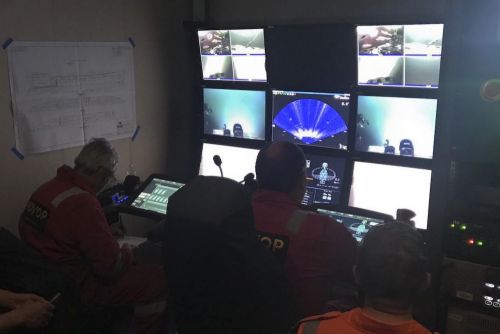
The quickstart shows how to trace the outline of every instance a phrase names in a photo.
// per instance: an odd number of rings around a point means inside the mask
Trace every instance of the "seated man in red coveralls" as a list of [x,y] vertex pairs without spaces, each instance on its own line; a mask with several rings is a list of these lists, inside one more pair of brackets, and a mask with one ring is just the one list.
[[19,228],[21,238],[50,261],[59,265],[79,285],[81,298],[84,302],[92,305],[113,306],[134,305],[134,318],[139,333],[154,333],[158,331],[161,317],[165,305],[166,285],[163,268],[159,265],[136,264],[130,247],[124,244],[121,248],[113,236],[102,209],[95,195],[113,177],[118,158],[117,153],[109,142],[104,139],[94,139],[84,147],[76,158],[74,168],[64,165],[57,170],[57,176],[38,188],[31,197],[20,219]]
[[415,297],[425,289],[428,284],[429,276],[425,268],[425,259],[423,253],[424,243],[419,233],[413,228],[404,223],[396,222],[375,227],[368,232],[363,241],[355,270],[356,277],[365,295],[365,301],[363,307],[354,309],[345,313],[333,312],[305,319],[300,324],[299,333],[322,334],[338,333],[347,334],[377,334],[381,333],[402,334],[429,334],[431,333],[412,318],[411,309]]
[[305,316],[324,312],[328,301],[332,298],[332,288],[338,283],[353,283],[352,267],[356,257],[357,245],[355,240],[343,225],[326,216],[302,209],[300,204],[305,192],[305,177],[306,161],[303,151],[297,146],[288,142],[274,142],[259,152],[256,162],[256,172],[259,189],[254,193],[253,202],[254,219],[260,240],[269,247],[283,264],[292,287],[300,314]]

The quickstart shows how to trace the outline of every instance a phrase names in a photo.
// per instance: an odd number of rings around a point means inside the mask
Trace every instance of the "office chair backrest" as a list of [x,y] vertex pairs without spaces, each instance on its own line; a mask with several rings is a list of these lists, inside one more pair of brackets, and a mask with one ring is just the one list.
[[241,185],[236,182],[225,178],[200,176],[174,194],[169,200],[164,235],[164,251],[167,280],[171,293],[169,297],[179,332],[185,334],[198,333],[213,334],[238,333],[286,333],[295,320],[293,299],[284,273],[272,255],[258,241],[253,225],[252,211],[249,197]]

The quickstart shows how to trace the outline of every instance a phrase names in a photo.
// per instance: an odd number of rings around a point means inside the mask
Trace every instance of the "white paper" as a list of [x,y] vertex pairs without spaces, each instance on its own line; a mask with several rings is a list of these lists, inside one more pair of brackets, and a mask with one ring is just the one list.
[[77,43],[55,42],[13,42],[8,49],[8,54],[11,90],[13,104],[16,147],[24,153],[29,154],[82,145],[94,137],[103,137],[110,139],[130,137],[136,127],[134,75],[133,68],[133,49],[129,43]]

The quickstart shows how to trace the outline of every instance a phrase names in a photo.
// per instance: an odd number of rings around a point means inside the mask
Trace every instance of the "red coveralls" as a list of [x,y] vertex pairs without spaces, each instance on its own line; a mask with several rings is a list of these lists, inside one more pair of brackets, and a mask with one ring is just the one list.
[[271,249],[283,261],[287,275],[292,286],[299,311],[303,317],[324,312],[327,302],[331,297],[331,291],[334,285],[340,282],[353,283],[354,280],[352,270],[356,258],[357,244],[355,240],[345,227],[329,217],[309,211],[302,210],[297,202],[292,199],[288,194],[266,190],[259,190],[254,193],[252,202],[256,229],[262,242]]
[[134,317],[140,333],[152,333],[157,332],[165,304],[166,284],[164,269],[159,265],[143,265],[135,264],[132,252],[127,248],[121,248],[113,236],[102,209],[92,189],[74,170],[67,166],[62,166],[57,171],[57,176],[37,189],[31,197],[19,222],[19,231],[22,239],[50,261],[59,265],[79,286],[82,300],[89,304],[114,306],[127,305],[134,305]]

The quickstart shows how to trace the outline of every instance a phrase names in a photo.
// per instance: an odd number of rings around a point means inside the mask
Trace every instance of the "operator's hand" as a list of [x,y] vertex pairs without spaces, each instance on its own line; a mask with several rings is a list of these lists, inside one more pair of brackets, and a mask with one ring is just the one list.
[[49,303],[45,299],[39,296],[34,294],[24,293],[16,293],[4,290],[2,292],[2,300],[1,304],[6,307],[10,309],[15,309],[21,306],[26,303],[31,302],[36,302],[45,303],[43,302]]
[[53,315],[54,306],[45,300],[42,301],[28,300],[11,311],[13,317],[15,317],[17,323],[21,326],[31,329],[38,328],[46,326]]

